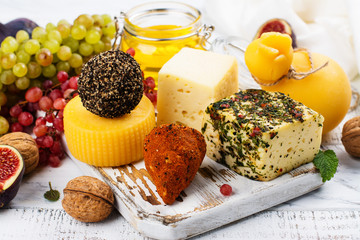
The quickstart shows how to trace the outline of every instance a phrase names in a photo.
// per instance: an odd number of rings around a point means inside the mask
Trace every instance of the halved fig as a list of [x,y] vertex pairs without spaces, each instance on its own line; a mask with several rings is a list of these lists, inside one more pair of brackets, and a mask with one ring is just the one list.
[[295,49],[297,46],[296,40],[296,36],[291,26],[286,20],[278,18],[274,18],[265,22],[258,30],[254,38],[255,39],[260,38],[261,35],[266,32],[278,32],[282,33],[287,34],[292,37],[292,47]]
[[18,150],[11,146],[7,145],[0,145],[0,208],[1,208],[8,204],[16,195],[19,189],[21,181],[23,177],[25,169],[23,159],[21,155]]
[[19,151],[22,156],[25,166],[25,171],[24,175],[26,175],[34,171],[38,165],[39,161],[39,150],[37,145],[35,141],[32,137],[32,136],[26,133],[22,132],[12,132],[4,135],[0,137],[0,144],[9,145],[15,148]]

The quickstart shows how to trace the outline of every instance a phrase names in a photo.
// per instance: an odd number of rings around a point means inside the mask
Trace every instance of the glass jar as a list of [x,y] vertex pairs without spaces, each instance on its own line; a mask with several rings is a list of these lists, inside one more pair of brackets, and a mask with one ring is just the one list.
[[157,74],[161,67],[175,54],[184,47],[203,49],[206,41],[213,29],[202,24],[201,13],[198,9],[186,4],[175,2],[152,2],[136,6],[125,13],[122,13],[123,27],[121,35],[120,49],[126,52],[130,47],[135,50],[135,57],[144,72],[144,78],[152,76],[157,84]]

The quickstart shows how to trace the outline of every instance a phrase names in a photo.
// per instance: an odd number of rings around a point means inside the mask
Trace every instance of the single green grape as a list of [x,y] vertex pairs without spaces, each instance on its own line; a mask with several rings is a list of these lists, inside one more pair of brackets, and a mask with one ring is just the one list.
[[28,70],[26,64],[22,63],[16,63],[13,67],[12,72],[13,70],[14,75],[17,77],[24,77],[27,73]]
[[41,75],[42,71],[41,65],[36,62],[32,62],[34,61],[30,62],[27,65],[28,70],[27,77],[31,79],[35,79],[39,77]]
[[45,25],[47,26],[45,28],[48,33],[52,30],[56,29],[56,27],[53,23],[49,23]]
[[67,39],[65,38],[69,37],[70,33],[70,29],[71,29],[69,25],[64,24],[60,24],[57,26],[57,30],[60,32],[62,39]]
[[100,42],[101,37],[101,33],[95,30],[96,29],[92,29],[88,31],[87,31],[85,39],[86,42],[90,44],[94,44],[98,42],[99,40]]
[[110,50],[112,47],[112,38],[108,36],[103,36],[101,40],[102,41],[103,41],[105,48],[104,46],[104,51]]
[[81,42],[79,48],[79,53],[84,56],[90,56],[93,52],[94,49],[92,45],[86,42]]
[[2,67],[0,63],[0,75],[2,72]]
[[112,49],[112,44],[110,43],[104,43],[104,51],[107,51]]
[[60,21],[59,19],[57,26],[61,25],[62,24],[66,25],[70,27],[71,27],[71,24],[65,19],[61,19]]
[[69,46],[63,45],[63,47],[62,45],[57,53],[58,58],[63,61],[66,61],[70,59],[72,54],[71,49]]
[[40,48],[40,42],[38,40],[34,39],[31,39],[29,40],[25,43],[24,48],[27,53],[31,55],[34,55]]
[[112,42],[111,44],[112,39],[111,37],[103,35],[101,39],[101,40],[104,44],[104,51],[110,50],[112,47]]
[[36,53],[35,58],[36,62],[40,64],[42,66],[46,66],[50,65],[53,61],[53,55],[49,49],[45,48],[42,48]]
[[19,30],[16,34],[16,39],[19,44],[29,39],[29,35],[28,32],[27,32],[24,30]]
[[0,79],[1,83],[5,85],[9,85],[15,82],[16,81],[16,77],[13,73],[12,70],[4,70],[1,74]]
[[86,31],[87,31],[85,26],[83,25],[73,25],[71,29],[71,34],[72,38],[77,39],[75,40],[80,40],[84,38],[86,35]]
[[107,24],[103,29],[103,34],[111,38],[113,38],[115,35],[116,31],[115,22],[111,22]]
[[[9,128],[9,124],[6,118],[2,116],[0,116],[0,135],[6,134],[8,132]],[[2,92],[0,92],[0,101],[1,103],[1,99],[2,95],[6,95]]]
[[59,62],[60,61],[61,61],[57,55],[57,53],[55,54],[53,54],[53,59],[52,63],[55,64]]
[[18,49],[19,45],[19,44],[14,37],[10,36],[7,36],[1,43],[1,48],[4,53],[12,53],[16,51]]
[[103,26],[104,24],[104,26],[110,23],[111,21],[112,23],[112,17],[111,16],[107,14],[104,14],[100,16],[103,18],[104,22]]
[[69,63],[72,68],[77,68],[81,67],[83,63],[83,59],[81,55],[77,53],[73,53],[71,57],[68,61]]
[[90,28],[90,30],[94,30],[100,33],[101,37],[103,34],[103,32],[101,27],[99,26],[92,26],[94,27]]
[[92,25],[97,26],[101,27],[104,26],[104,19],[102,18],[103,17],[97,14],[93,14],[95,15],[92,15],[93,21],[94,19],[94,24]]
[[45,41],[43,45],[43,47],[47,48],[48,49],[49,49],[52,54],[56,53],[59,49],[60,47],[60,43],[54,39],[50,39],[46,41]]
[[79,41],[71,37],[69,37],[65,39],[64,38],[63,45],[69,46],[70,47],[72,52],[76,52],[78,50],[79,46]]
[[49,33],[48,31],[47,38],[50,40],[56,40],[59,44],[62,43],[62,39],[63,41],[61,34],[57,29],[55,29],[51,30]]
[[30,40],[24,40],[23,42],[19,44],[19,46],[17,50],[18,51],[24,50],[25,52],[25,43]]
[[101,39],[102,42],[103,40],[104,44],[109,43],[113,42],[112,41],[112,38],[108,36],[104,35],[103,35]]
[[20,63],[25,63],[25,64],[29,63],[29,62],[31,58],[30,54],[29,54],[24,50],[20,50],[16,52],[17,62]]
[[18,78],[15,82],[15,86],[20,90],[24,90],[28,88],[29,88],[30,84],[30,79],[24,76],[25,77],[22,77]]
[[30,81],[30,84],[29,88],[36,87],[42,88],[42,81],[41,81],[38,79],[34,79]]
[[93,18],[88,14],[83,14],[79,15],[76,19],[75,18],[74,25],[82,25],[86,27],[86,29],[88,29],[92,27],[94,23],[94,22]]
[[2,55],[1,60],[1,65],[3,69],[11,69],[16,63],[16,56],[15,54],[11,52],[12,53],[6,53]]
[[50,78],[54,76],[55,74],[56,76],[56,70],[57,70],[54,64],[51,64],[42,68],[42,73],[45,77]]
[[45,29],[41,27],[37,27],[33,29],[32,34],[32,39],[38,40],[40,43],[44,43],[47,39],[47,33]]
[[59,61],[56,65],[57,72],[61,71],[70,72],[71,67],[69,62],[67,61]]
[[105,46],[104,41],[103,43],[100,39],[97,43],[93,44],[94,52],[97,54],[103,52],[105,48]]

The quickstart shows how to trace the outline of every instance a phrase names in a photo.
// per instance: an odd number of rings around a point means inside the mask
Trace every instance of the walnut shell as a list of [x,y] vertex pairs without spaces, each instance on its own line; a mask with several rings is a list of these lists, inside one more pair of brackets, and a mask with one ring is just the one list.
[[29,134],[22,132],[13,132],[3,135],[0,139],[0,144],[6,144],[12,146],[18,150],[22,156],[25,164],[25,175],[33,171],[37,166],[39,162],[39,151],[37,145],[35,141]]
[[342,139],[341,139],[346,151],[351,155],[355,157],[360,157],[360,115],[349,120],[344,124],[342,132]]
[[82,222],[97,222],[101,221],[105,219],[109,216],[113,209],[114,201],[114,197],[113,193],[111,189],[108,185],[96,178],[88,176],[80,176],[68,182],[68,183],[64,190],[64,197],[62,201],[62,205],[64,209],[69,215],[78,220]]

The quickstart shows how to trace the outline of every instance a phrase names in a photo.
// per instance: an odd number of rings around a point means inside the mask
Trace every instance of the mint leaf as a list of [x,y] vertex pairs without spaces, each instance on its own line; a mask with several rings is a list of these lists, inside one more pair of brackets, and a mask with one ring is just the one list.
[[333,150],[329,150],[323,151],[320,150],[313,160],[313,162],[316,167],[320,172],[322,179],[323,182],[329,180],[333,177],[336,172],[339,160],[338,159],[334,151]]
[[49,182],[49,184],[50,190],[45,193],[44,196],[47,200],[52,201],[56,201],[60,198],[60,194],[59,191],[55,190],[52,189],[51,182]]

